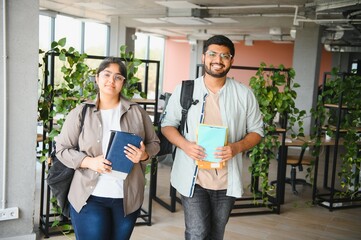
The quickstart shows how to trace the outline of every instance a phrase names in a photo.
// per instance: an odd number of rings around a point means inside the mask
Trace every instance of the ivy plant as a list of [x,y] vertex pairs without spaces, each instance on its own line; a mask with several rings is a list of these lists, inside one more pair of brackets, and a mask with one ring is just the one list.
[[[300,111],[295,105],[295,100],[297,97],[296,88],[300,87],[299,83],[294,83],[295,72],[293,68],[287,69],[281,64],[276,69],[272,64],[268,69],[266,64],[262,62],[257,72],[250,80],[250,85],[258,101],[264,124],[264,137],[261,142],[252,149],[250,154],[251,164],[249,170],[254,178],[252,189],[255,197],[261,197],[265,205],[268,201],[268,196],[274,191],[274,187],[269,184],[268,178],[270,161],[277,158],[276,153],[280,146],[278,128],[275,119],[278,114],[282,120],[285,115],[288,123],[284,131],[289,132],[293,139],[298,136],[304,136],[303,119],[306,113],[304,110]],[[261,192],[254,188],[257,179],[260,181]]]
[[[68,113],[79,104],[85,100],[91,99],[95,99],[97,93],[94,81],[90,80],[96,74],[96,69],[92,69],[86,64],[87,54],[76,51],[73,47],[65,48],[67,38],[63,38],[58,41],[52,42],[50,50],[45,52],[39,48],[39,54],[41,58],[39,65],[40,70],[39,83],[38,114],[38,121],[42,123],[46,138],[43,143],[43,148],[40,153],[40,161],[43,162],[47,160],[50,154],[51,148],[51,144],[55,136],[59,134]],[[136,92],[143,98],[147,97],[145,93],[138,91],[137,84],[140,79],[136,77],[137,70],[142,61],[135,58],[133,52],[126,52],[126,46],[122,45],[120,49],[120,55],[126,65],[127,71],[127,81],[122,90],[122,95],[130,100]],[[50,209],[56,214],[61,214],[61,209],[57,204],[56,197],[49,200],[54,208]],[[59,73],[49,71],[51,68],[50,64],[60,64],[62,65]],[[51,227],[59,227],[59,219],[55,218]],[[52,84],[50,80],[56,76],[62,78],[56,83]],[[61,230],[69,230],[70,225],[63,225]],[[56,119],[56,128],[54,123]]]
[[[55,136],[59,134],[60,131],[66,116],[69,112],[71,110],[85,99],[94,99],[96,95],[95,83],[89,80],[89,77],[94,75],[96,69],[92,69],[84,62],[88,55],[77,52],[73,47],[65,48],[66,42],[66,38],[63,38],[58,41],[52,42],[50,51],[45,52],[39,49],[39,52],[42,57],[42,61],[39,65],[41,69],[41,76],[39,77],[40,95],[38,101],[38,121],[42,122],[44,129],[48,134],[44,144],[45,144],[40,158],[41,162],[46,160],[51,147],[49,146]],[[49,78],[51,77],[55,78],[55,76],[50,76],[49,67],[47,69],[46,66],[51,64],[49,60],[51,58],[57,59],[62,65],[60,69],[62,77],[59,84],[50,84]],[[53,122],[55,118],[57,127],[53,127]],[[57,61],[52,61],[52,64],[57,64]]]
[[137,83],[141,80],[136,76],[139,67],[142,63],[142,61],[136,58],[135,57],[133,52],[131,51],[126,52],[127,46],[123,44],[120,48],[120,55],[122,59],[124,59],[125,64],[127,69],[127,77],[126,75],[127,80],[125,85],[122,90],[122,95],[129,99],[131,99],[134,95],[135,94],[139,94],[142,98],[146,98],[147,97],[145,93],[144,92],[140,92],[137,87]]
[[[361,91],[361,76],[351,73],[340,73],[337,68],[333,68],[326,78],[321,92],[318,97],[316,107],[311,109],[312,115],[318,121],[313,131],[316,133],[314,137],[316,144],[313,154],[319,157],[321,145],[323,135],[326,134],[334,138],[336,137],[336,134],[344,140],[343,144],[345,151],[340,154],[341,160],[340,170],[337,174],[340,180],[342,190],[345,190],[337,193],[342,197],[354,197],[358,192],[358,190],[361,186],[359,179],[361,160],[361,151],[359,146],[361,138],[361,99],[359,95]],[[339,131],[337,132],[337,124],[339,124]]]

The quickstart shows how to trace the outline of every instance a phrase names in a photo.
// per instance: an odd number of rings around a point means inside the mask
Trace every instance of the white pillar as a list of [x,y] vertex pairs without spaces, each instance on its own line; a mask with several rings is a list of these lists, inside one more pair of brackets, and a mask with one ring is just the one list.
[[135,29],[133,28],[127,28],[126,26],[122,25],[121,20],[119,17],[111,17],[110,28],[110,56],[114,56],[119,57],[120,55],[120,48],[123,44],[127,46],[127,51],[133,51],[134,53],[134,41]]

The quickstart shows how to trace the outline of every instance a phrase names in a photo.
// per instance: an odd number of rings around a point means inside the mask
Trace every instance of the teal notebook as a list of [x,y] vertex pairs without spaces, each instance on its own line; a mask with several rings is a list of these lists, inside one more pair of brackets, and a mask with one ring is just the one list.
[[217,126],[204,124],[200,124],[198,128],[198,131],[197,144],[201,146],[205,149],[206,157],[202,160],[213,162],[218,162],[221,160],[216,158],[215,159],[214,153],[216,152],[216,148],[221,147],[226,145],[227,141],[227,127],[221,126]]

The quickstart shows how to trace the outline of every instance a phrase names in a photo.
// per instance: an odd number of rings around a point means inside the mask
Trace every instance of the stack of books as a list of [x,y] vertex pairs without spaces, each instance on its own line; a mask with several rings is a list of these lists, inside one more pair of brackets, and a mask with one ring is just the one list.
[[218,169],[222,168],[225,164],[224,162],[220,162],[221,160],[220,158],[216,158],[215,153],[217,148],[225,146],[227,144],[228,128],[223,126],[219,126],[203,124],[200,124],[198,127],[197,144],[203,147],[205,150],[206,157],[203,159],[201,159],[196,162],[199,168],[206,169]]

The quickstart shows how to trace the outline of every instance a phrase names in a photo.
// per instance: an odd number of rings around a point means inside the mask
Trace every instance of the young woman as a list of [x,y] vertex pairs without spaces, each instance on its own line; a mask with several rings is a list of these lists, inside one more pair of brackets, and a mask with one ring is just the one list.
[[[153,125],[146,111],[138,105],[122,97],[121,92],[127,77],[126,67],[119,58],[107,58],[101,62],[96,74],[96,81],[99,90],[96,102],[85,104],[91,104],[86,111],[83,128],[80,130],[81,113],[85,103],[78,106],[68,114],[61,131],[56,140],[57,157],[68,167],[76,169],[69,192],[68,197],[70,204],[70,215],[77,239],[82,240],[117,239],[129,239],[131,235],[143,201],[145,182],[144,173],[146,161],[159,152],[159,140],[156,135]],[[134,167],[124,180],[112,174],[111,162],[104,158],[110,135],[110,130],[119,130],[134,133],[140,136],[143,140],[139,148],[132,145],[120,150],[125,152],[126,156],[134,163]]]

